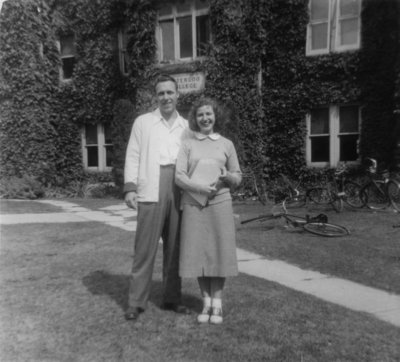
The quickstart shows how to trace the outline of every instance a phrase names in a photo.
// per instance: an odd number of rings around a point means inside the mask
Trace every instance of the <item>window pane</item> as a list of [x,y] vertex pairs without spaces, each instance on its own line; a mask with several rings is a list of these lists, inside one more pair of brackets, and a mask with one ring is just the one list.
[[349,106],[347,107],[340,107],[340,111],[339,115],[340,119],[340,124],[339,131],[340,133],[355,132],[359,133],[358,120],[358,107],[354,106]]
[[188,0],[181,2],[182,1],[177,2],[176,5],[178,14],[180,13],[187,12],[191,10],[191,1],[187,1]]
[[209,7],[209,1],[207,0],[196,0],[195,3],[195,8],[199,10],[206,9]]
[[160,17],[161,16],[168,15],[172,15],[172,5],[167,3],[165,4],[163,4],[161,8],[160,8],[158,13]]
[[110,124],[104,124],[104,131],[105,143],[108,144],[112,144],[112,137],[111,128]]
[[63,77],[64,79],[68,79],[72,78],[74,68],[75,58],[73,57],[70,57],[66,58],[62,58],[62,65]]
[[64,56],[70,56],[75,54],[74,47],[74,36],[68,36],[60,38],[60,45],[61,55]]
[[329,162],[330,157],[329,156],[329,136],[324,136],[320,137],[312,137],[311,140],[311,162]]
[[325,0],[311,0],[311,21],[328,19],[329,13],[329,1]]
[[91,145],[96,144],[98,143],[97,134],[97,125],[86,125],[85,127],[86,145]]
[[196,36],[196,40],[197,56],[202,56],[206,54],[205,47],[209,41],[210,39],[210,33],[209,18],[208,14],[203,16],[198,16],[196,19],[196,32],[197,32]]
[[311,111],[311,121],[310,134],[329,134],[329,109],[327,108],[324,108],[320,109],[316,109]]
[[164,22],[160,22],[161,33],[162,43],[163,54],[162,55],[162,60],[172,60],[175,58],[174,53],[174,38],[173,25],[173,21],[162,21]]
[[354,161],[358,159],[357,149],[358,135],[341,135],[343,136],[339,136],[340,144],[340,161]]
[[191,57],[193,56],[192,51],[192,17],[191,16],[189,17],[180,18],[179,21],[179,25],[180,45],[180,58],[186,58]]
[[88,167],[97,167],[99,166],[98,161],[98,147],[96,146],[89,146],[91,147],[87,147],[87,151]]
[[318,49],[326,49],[328,45],[328,26],[327,22],[322,24],[315,25],[311,25],[311,32],[312,42],[311,46],[313,50]]
[[340,16],[358,16],[359,2],[359,0],[340,0],[340,8],[339,6],[340,12]]
[[340,45],[348,45],[357,44],[358,34],[358,19],[347,19],[349,20],[344,20],[340,21]]
[[113,146],[109,145],[110,146],[105,146],[106,158],[106,167],[112,167],[113,153]]

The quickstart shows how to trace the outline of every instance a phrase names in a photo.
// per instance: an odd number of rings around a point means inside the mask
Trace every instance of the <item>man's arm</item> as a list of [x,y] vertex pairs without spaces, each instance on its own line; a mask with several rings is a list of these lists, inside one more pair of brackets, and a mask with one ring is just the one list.
[[126,152],[124,175],[124,185],[125,201],[128,207],[135,208],[136,210],[137,204],[137,184],[139,165],[139,159],[141,140],[141,123],[140,119],[136,119],[134,123],[132,129]]

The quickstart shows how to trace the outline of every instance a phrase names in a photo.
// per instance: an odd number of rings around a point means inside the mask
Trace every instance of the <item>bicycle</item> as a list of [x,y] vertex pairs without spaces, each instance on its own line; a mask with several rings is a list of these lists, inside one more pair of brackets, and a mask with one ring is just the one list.
[[294,227],[299,227],[308,232],[317,235],[327,237],[340,237],[349,235],[350,233],[348,229],[342,226],[334,224],[328,223],[328,217],[324,214],[320,214],[314,217],[307,215],[304,217],[288,214],[287,210],[285,206],[285,202],[282,203],[283,208],[283,212],[275,213],[263,214],[256,217],[241,221],[241,224],[246,224],[252,222],[259,221],[263,221],[281,218],[284,218],[287,224],[291,225]]
[[364,160],[370,164],[366,167],[367,175],[369,179],[366,184],[362,186],[360,193],[360,197],[364,203],[369,209],[376,210],[381,210],[391,205],[397,212],[400,212],[400,182],[395,179],[396,178],[391,177],[389,171],[385,169],[378,173],[378,164],[376,160],[372,158],[367,158]]
[[313,184],[310,181],[310,175],[304,171],[295,182],[285,175],[281,173],[278,178],[268,183],[268,188],[264,180],[257,180],[258,188],[260,190],[261,198],[267,199],[276,204],[280,203],[284,200],[287,208],[299,208],[304,206],[311,197],[310,193],[315,192],[316,186],[310,187],[310,184],[315,185],[315,179]]
[[307,191],[305,193],[303,190],[303,181],[304,175],[301,175],[296,182],[291,181],[287,176],[281,173],[279,178],[276,182],[271,192],[269,197],[274,200],[275,203],[282,202],[284,199],[287,208],[293,208],[302,207],[306,204],[308,196]]
[[264,185],[260,182],[260,178],[256,177],[253,172],[247,172],[242,174],[242,181],[238,188],[232,191],[232,199],[235,200],[242,201],[251,200],[255,201],[255,200],[259,201],[263,205],[265,205],[267,201],[266,191]]
[[344,164],[333,170],[328,170],[326,183],[325,186],[317,187],[310,190],[308,194],[309,198],[314,202],[318,204],[331,204],[334,210],[337,212],[343,211],[344,203],[354,208],[362,208],[365,204],[364,200],[361,199],[360,195],[361,189],[361,185],[347,178],[346,175],[348,170],[345,164]]

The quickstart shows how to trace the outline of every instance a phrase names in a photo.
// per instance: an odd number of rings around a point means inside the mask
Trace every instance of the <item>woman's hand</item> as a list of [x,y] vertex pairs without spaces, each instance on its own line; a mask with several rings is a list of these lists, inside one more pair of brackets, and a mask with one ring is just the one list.
[[210,185],[199,185],[198,188],[197,187],[199,193],[207,195],[209,198],[211,195],[215,195],[215,194],[217,190],[214,183]]
[[227,180],[228,172],[225,166],[221,168],[221,173],[217,182],[216,183],[216,189],[218,190],[225,187],[229,187],[228,184]]
[[227,170],[225,166],[221,168],[221,176],[220,174],[219,179],[224,180],[225,180],[225,179],[227,175]]

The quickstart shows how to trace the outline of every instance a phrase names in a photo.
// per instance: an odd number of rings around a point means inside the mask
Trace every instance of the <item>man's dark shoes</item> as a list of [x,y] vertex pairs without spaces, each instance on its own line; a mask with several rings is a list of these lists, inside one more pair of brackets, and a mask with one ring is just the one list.
[[183,305],[175,303],[164,303],[161,309],[173,311],[176,313],[188,315],[191,314],[191,310],[187,307]]
[[126,320],[130,320],[134,321],[138,319],[140,313],[144,312],[143,311],[142,309],[135,307],[129,307],[125,313],[125,318]]

